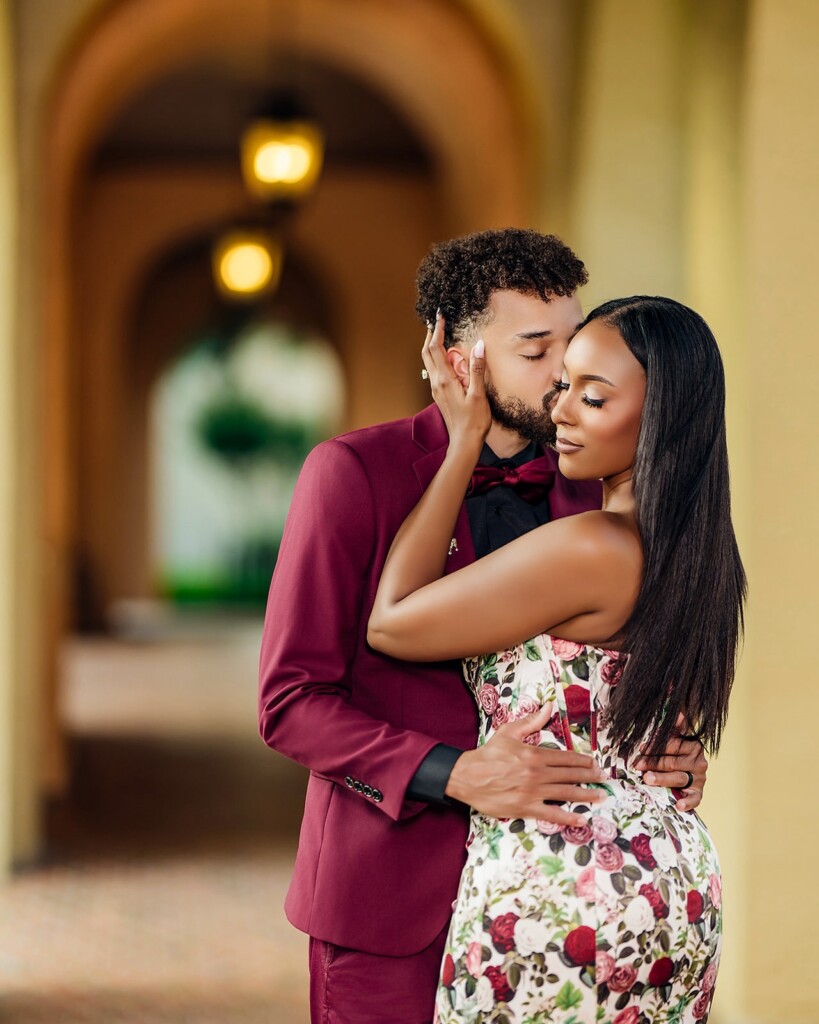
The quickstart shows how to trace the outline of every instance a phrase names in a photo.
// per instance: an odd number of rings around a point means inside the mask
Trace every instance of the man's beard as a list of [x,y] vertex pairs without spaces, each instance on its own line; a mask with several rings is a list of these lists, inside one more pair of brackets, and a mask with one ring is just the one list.
[[556,436],[556,427],[550,416],[550,412],[558,393],[554,388],[542,398],[542,411],[528,405],[521,399],[517,397],[502,399],[491,383],[487,380],[486,385],[487,397],[493,419],[501,425],[542,446],[554,447]]

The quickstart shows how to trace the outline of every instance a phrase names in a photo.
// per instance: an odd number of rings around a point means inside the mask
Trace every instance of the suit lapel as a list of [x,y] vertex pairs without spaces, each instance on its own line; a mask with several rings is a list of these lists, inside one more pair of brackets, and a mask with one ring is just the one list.
[[[445,457],[448,443],[448,436],[442,419],[436,407],[432,405],[414,417],[413,428],[413,440],[427,452],[413,464],[420,487],[420,493],[424,492],[440,467]],[[446,572],[449,573],[475,561],[475,552],[465,502],[460,509],[447,561]]]

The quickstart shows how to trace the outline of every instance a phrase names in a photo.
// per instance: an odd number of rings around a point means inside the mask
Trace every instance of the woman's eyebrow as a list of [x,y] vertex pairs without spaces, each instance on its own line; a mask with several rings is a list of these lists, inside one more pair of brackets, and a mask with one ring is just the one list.
[[602,376],[588,374],[580,376],[579,380],[584,381],[598,382],[606,384],[612,387],[617,387],[611,381]]

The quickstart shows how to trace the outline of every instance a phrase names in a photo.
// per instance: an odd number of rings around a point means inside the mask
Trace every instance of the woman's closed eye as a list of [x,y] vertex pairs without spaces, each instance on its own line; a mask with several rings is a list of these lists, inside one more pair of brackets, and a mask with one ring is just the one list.
[[541,352],[533,355],[523,354],[523,358],[529,361],[537,361],[543,359],[546,354],[545,352]]
[[[592,398],[583,393],[581,400],[584,404],[592,408],[601,408],[605,403],[605,399],[600,399]],[[561,380],[556,380],[552,382],[554,390],[560,392],[569,390],[570,386],[569,382]]]

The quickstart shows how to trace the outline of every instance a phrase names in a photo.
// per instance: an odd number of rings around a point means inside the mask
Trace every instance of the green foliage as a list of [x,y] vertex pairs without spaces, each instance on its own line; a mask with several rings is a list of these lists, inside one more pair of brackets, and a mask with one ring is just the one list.
[[527,640],[523,646],[528,660],[533,661],[542,661],[542,656],[540,650],[534,640]]
[[159,582],[159,592],[177,604],[188,606],[225,605],[234,606],[263,607],[266,602],[272,573],[278,556],[279,542],[277,538],[256,538],[239,542],[222,571],[214,573],[166,572]]
[[280,419],[273,416],[260,405],[247,397],[228,392],[214,401],[202,411],[195,426],[199,439],[206,449],[228,463],[243,466],[252,461],[262,458],[267,458],[293,465],[301,464],[315,442],[311,427],[299,421]]
[[547,876],[554,876],[562,872],[564,866],[564,862],[561,858],[554,856],[543,856],[538,859],[538,864]]
[[559,1009],[567,1011],[582,1004],[583,998],[582,992],[574,986],[568,979],[556,995],[556,1004]]

